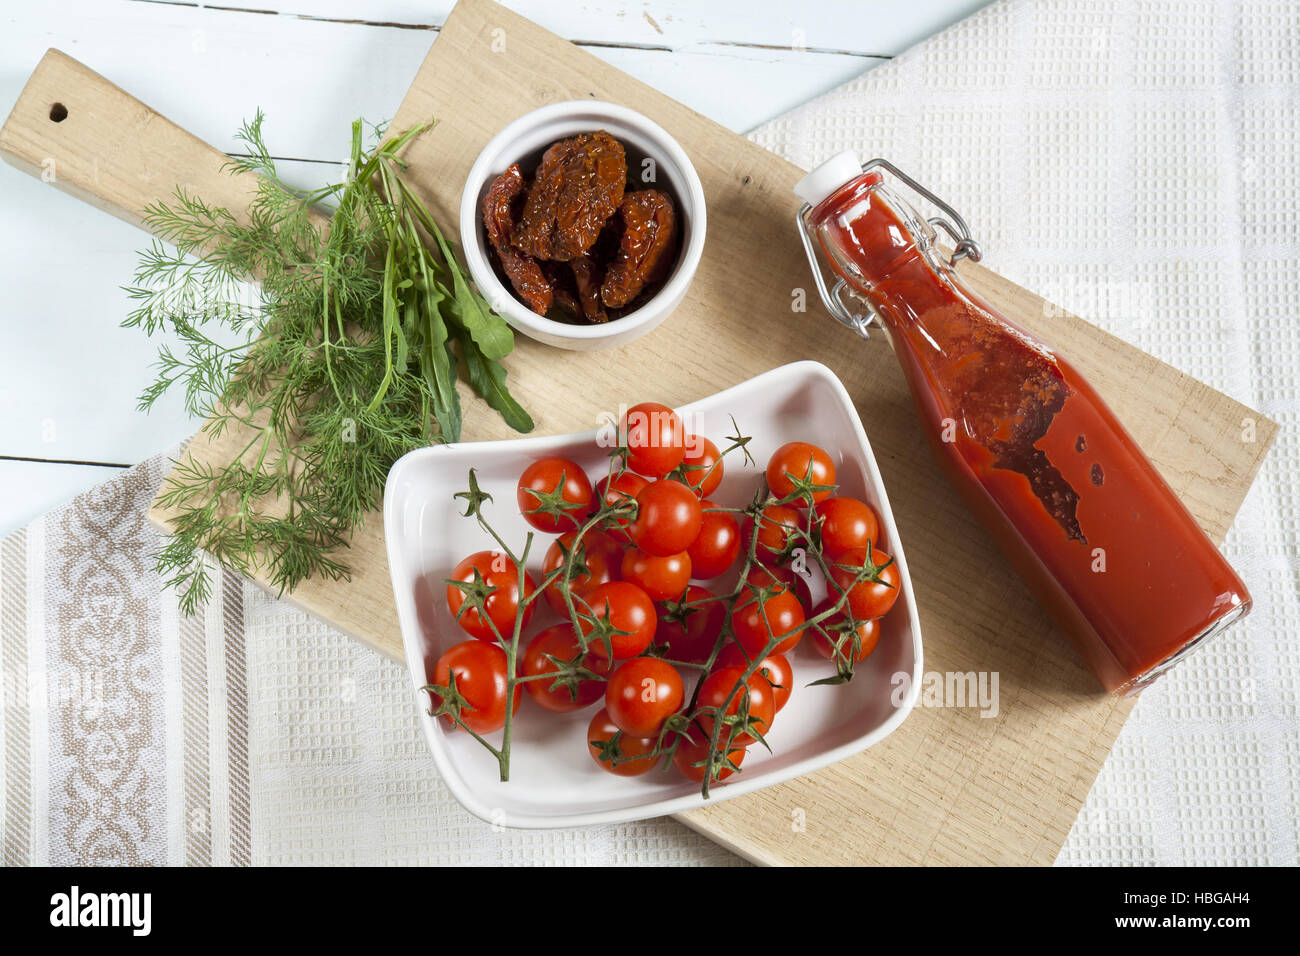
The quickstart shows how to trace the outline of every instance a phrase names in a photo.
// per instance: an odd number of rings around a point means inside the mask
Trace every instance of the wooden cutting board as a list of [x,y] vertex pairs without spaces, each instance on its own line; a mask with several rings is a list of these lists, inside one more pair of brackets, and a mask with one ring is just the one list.
[[[817,303],[793,221],[800,170],[489,0],[461,0],[448,19],[392,124],[395,131],[435,116],[440,124],[410,147],[411,179],[447,233],[455,236],[461,183],[482,146],[506,123],[544,103],[581,97],[614,101],[644,112],[678,139],[696,165],[707,196],[709,223],[705,255],[687,298],[661,329],[618,351],[593,355],[552,350],[522,337],[509,360],[510,387],[546,434],[585,429],[623,400],[687,402],[796,358],[818,359],[839,374],[854,399],[878,457],[913,573],[929,672],[997,671],[1001,705],[995,718],[971,708],[921,706],[885,743],[820,773],[682,816],[683,822],[758,862],[827,864],[1051,864],[1132,705],[1101,693],[947,484],[927,450],[901,374],[882,338],[866,344],[838,326]],[[983,268],[963,265],[970,283],[1017,321],[1053,342],[1088,375],[1212,536],[1221,541],[1265,454],[1277,426],[1257,413]],[[6,159],[137,225],[146,204],[170,197],[178,184],[215,204],[242,210],[253,185],[220,172],[225,157],[69,57],[52,50],[38,66],[0,134]],[[306,582],[289,597],[293,603],[397,660],[403,660],[378,511],[351,542],[349,583]],[[466,393],[466,439],[499,439],[511,435],[495,413]],[[187,454],[224,464],[238,436],[214,443],[200,433]],[[808,290],[809,312],[791,311],[798,289]],[[170,516],[157,509],[150,517],[164,528]]]

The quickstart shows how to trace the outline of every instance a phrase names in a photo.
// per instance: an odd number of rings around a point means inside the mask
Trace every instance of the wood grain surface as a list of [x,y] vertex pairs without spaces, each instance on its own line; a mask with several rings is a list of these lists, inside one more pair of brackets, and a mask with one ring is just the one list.
[[[995,671],[1001,696],[996,716],[982,718],[976,708],[921,706],[885,743],[825,771],[683,816],[682,821],[754,860],[769,863],[1051,863],[1132,704],[1102,694],[947,484],[928,452],[902,376],[882,338],[865,344],[832,321],[810,297],[808,312],[791,311],[796,290],[812,288],[793,222],[797,168],[488,0],[461,0],[445,24],[392,125],[395,130],[435,116],[439,127],[411,145],[411,179],[445,229],[454,235],[462,181],[478,152],[501,126],[537,106],[562,99],[593,98],[622,103],[648,115],[680,140],[701,175],[709,208],[709,238],[699,271],[684,303],[658,331],[618,351],[594,356],[556,351],[522,338],[508,362],[511,388],[546,434],[593,427],[599,412],[629,400],[690,401],[795,358],[817,359],[835,370],[853,396],[875,450],[907,549],[923,628],[927,672]],[[1059,347],[1090,378],[1212,536],[1222,539],[1277,429],[1263,416],[978,266],[963,266],[964,275],[994,304]],[[224,157],[66,56],[51,51],[36,71],[0,135],[5,156],[38,174],[53,157],[59,186],[129,220],[180,183],[209,201],[240,208],[250,186],[218,172]],[[306,582],[288,599],[384,653],[402,659],[378,512],[355,537],[345,558],[354,571],[349,583]],[[491,410],[465,393],[467,440],[504,439],[509,430]],[[188,454],[220,463],[239,439],[234,434],[215,444],[200,433]],[[49,119],[55,101],[69,110],[62,123]]]

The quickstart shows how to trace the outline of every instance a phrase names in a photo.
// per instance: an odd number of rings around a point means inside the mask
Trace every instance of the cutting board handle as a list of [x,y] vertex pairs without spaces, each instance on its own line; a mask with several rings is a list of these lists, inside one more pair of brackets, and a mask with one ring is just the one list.
[[[0,151],[9,163],[78,198],[140,227],[146,206],[173,198],[178,187],[231,210],[245,210],[256,187],[257,178],[250,174],[232,175],[222,170],[226,154],[190,134],[75,59],[55,49],[48,50],[32,74],[0,132]],[[183,171],[186,181],[177,182],[177,171]]]

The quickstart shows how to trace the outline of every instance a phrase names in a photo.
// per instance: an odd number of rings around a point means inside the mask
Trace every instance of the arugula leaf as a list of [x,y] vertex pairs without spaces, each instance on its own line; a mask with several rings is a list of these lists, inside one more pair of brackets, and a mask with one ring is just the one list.
[[467,332],[459,331],[458,335],[471,387],[493,407],[513,429],[522,433],[532,431],[534,423],[531,417],[510,394],[506,385],[507,372],[501,363],[483,354]]
[[440,311],[445,296],[441,288],[432,278],[422,256],[419,262],[421,283],[423,287],[425,328],[421,364],[424,375],[430,385],[436,417],[441,424],[443,438],[449,441],[459,441],[462,421],[460,401],[456,388],[456,361],[450,350],[449,333]]
[[[442,423],[442,434],[448,442],[460,441],[463,417],[459,394],[454,384],[454,376],[450,376],[452,383],[447,398],[441,399],[435,394],[435,413]],[[452,340],[448,340],[440,351],[446,356],[448,368],[454,372],[458,367],[458,360],[453,348]]]
[[[472,288],[462,274],[458,267],[452,270],[453,294],[449,301],[449,308],[458,323],[473,339],[482,355],[488,359],[501,359],[512,351],[514,344],[513,334],[504,319],[490,311],[485,300]],[[439,230],[434,235],[445,259],[449,264],[457,262],[452,251]]]

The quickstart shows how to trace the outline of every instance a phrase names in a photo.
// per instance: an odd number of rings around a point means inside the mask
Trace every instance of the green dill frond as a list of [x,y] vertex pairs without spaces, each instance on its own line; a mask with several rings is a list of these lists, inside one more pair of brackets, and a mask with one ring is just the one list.
[[239,131],[235,134],[235,138],[246,146],[248,151],[248,156],[232,156],[225,167],[237,172],[250,172],[273,177],[276,171],[274,161],[266,147],[262,135],[262,127],[265,117],[263,111],[258,108],[252,121],[244,121]]
[[[222,466],[187,458],[175,466],[157,501],[173,515],[173,535],[156,556],[157,570],[180,595],[181,609],[190,614],[207,600],[213,587],[201,550],[235,572],[262,575],[283,592],[314,576],[337,581],[350,572],[335,555],[379,501],[392,462],[417,447],[460,438],[463,411],[455,383],[463,365],[470,385],[517,430],[530,431],[533,421],[508,393],[501,360],[513,347],[512,333],[468,281],[425,206],[401,179],[403,146],[432,126],[426,123],[381,142],[386,123],[369,127],[377,145],[365,148],[365,123],[352,123],[350,164],[344,181],[305,193],[282,182],[263,135],[264,116],[260,111],[235,134],[246,154],[230,157],[228,172],[261,177],[247,210],[230,211],[178,188],[172,201],[148,206],[144,223],[159,239],[141,252],[127,295],[134,306],[122,324],[173,340],[160,344],[154,379],[139,396],[145,410],[176,388],[212,440],[238,437],[243,451]],[[432,248],[423,244],[422,233],[436,237]]]

